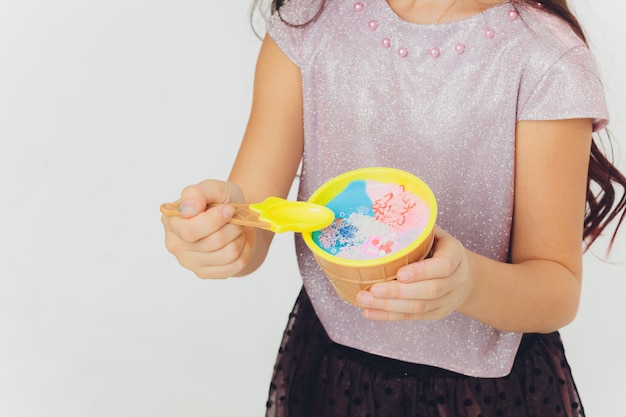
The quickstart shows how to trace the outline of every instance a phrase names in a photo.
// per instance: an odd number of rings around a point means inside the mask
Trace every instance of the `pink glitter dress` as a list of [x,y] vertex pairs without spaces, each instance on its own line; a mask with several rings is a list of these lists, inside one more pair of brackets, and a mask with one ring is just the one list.
[[[595,131],[604,127],[608,120],[603,88],[591,52],[564,22],[534,4],[502,3],[464,20],[436,25],[413,24],[400,19],[384,0],[327,0],[320,14],[306,26],[319,10],[320,0],[291,0],[268,22],[268,33],[301,71],[303,82],[305,147],[298,199],[306,200],[317,187],[338,174],[365,166],[386,166],[406,170],[422,178],[434,192],[439,204],[438,223],[471,250],[496,260],[507,262],[513,210],[515,124],[519,120],[593,118]],[[438,321],[372,322],[362,318],[361,311],[338,298],[299,235],[295,237],[304,290],[297,301],[282,344],[268,402],[268,416],[306,415],[307,409],[317,416],[415,415],[428,416],[506,416],[583,415],[557,332],[551,335],[525,335],[500,331],[456,312]]]

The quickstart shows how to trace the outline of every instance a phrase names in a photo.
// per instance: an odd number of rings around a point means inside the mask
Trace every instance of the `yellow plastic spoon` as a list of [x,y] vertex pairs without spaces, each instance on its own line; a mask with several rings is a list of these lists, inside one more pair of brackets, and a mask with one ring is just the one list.
[[[302,201],[290,201],[276,197],[268,197],[262,203],[244,204],[226,204],[235,208],[235,213],[228,223],[259,228],[279,233],[288,231],[299,232],[310,232],[320,230],[330,225],[335,219],[334,211],[324,206]],[[160,204],[160,212],[169,216],[180,216],[180,202]],[[209,204],[208,208],[218,204]]]

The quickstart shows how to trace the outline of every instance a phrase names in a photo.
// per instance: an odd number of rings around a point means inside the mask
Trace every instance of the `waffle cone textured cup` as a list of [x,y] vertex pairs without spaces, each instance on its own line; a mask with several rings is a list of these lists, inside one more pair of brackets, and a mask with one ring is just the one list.
[[317,263],[325,273],[336,292],[341,298],[350,303],[356,305],[355,299],[358,292],[367,289],[376,283],[394,280],[397,272],[401,267],[420,260],[428,256],[434,242],[434,227],[436,222],[437,208],[435,196],[428,186],[419,178],[407,172],[391,168],[379,167],[370,167],[347,172],[332,179],[323,185],[314,192],[308,201],[317,204],[325,205],[342,192],[352,181],[366,180],[403,185],[405,189],[423,200],[428,206],[429,218],[424,229],[411,244],[397,251],[379,258],[358,260],[338,257],[325,251],[316,244],[310,232],[302,233],[303,238],[308,247],[312,251]]

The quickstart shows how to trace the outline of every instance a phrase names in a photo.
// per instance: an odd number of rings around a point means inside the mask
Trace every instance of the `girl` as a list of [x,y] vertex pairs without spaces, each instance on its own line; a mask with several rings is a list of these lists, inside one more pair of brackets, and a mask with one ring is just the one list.
[[615,204],[615,187],[626,187],[626,179],[601,153],[592,136],[606,127],[608,120],[602,85],[582,31],[563,0],[553,0],[542,4],[496,0],[293,0],[273,2],[266,35],[258,58],[252,107],[248,126],[228,181],[208,180],[182,190],[181,218],[163,218],[167,247],[183,265],[204,279],[249,275],[263,262],[273,235],[269,232],[227,224],[233,208],[221,205],[206,210],[207,203],[258,202],[269,196],[286,197],[301,165],[298,199],[305,200],[325,181],[344,172],[365,166],[386,166],[406,170],[422,178],[437,195],[439,210],[433,257],[401,268],[395,281],[378,284],[358,294],[358,308],[341,301],[297,234],[295,238],[304,288],[296,302],[282,341],[267,404],[267,416],[583,416],[584,412],[557,331],[576,317],[581,287],[583,241],[588,247],[614,218],[621,224],[626,204],[623,194]]

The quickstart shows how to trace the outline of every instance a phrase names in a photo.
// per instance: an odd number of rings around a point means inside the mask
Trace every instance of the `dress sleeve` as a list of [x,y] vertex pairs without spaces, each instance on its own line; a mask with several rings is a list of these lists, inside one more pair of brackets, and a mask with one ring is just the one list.
[[609,119],[604,90],[595,61],[589,49],[585,46],[577,46],[564,54],[534,80],[526,85],[522,82],[520,90],[518,113],[517,120],[558,120],[574,118],[593,118],[594,132],[603,129],[608,123]]
[[272,14],[267,23],[267,33],[276,43],[285,54],[298,66],[302,68],[304,56],[304,42],[313,22],[321,11],[323,6],[323,1],[319,0],[289,0],[280,9]]

